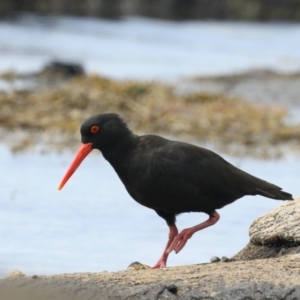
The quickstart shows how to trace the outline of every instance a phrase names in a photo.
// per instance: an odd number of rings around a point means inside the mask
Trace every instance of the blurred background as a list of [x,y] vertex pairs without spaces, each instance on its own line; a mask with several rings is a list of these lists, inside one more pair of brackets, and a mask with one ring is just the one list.
[[215,0],[211,1],[205,0],[166,0],[162,1],[132,0],[82,0],[74,2],[69,0],[53,1],[35,0],[31,1],[27,0],[3,0],[0,7],[2,16],[21,11],[43,14],[70,15],[116,19],[126,16],[139,16],[164,19],[181,20],[195,19],[196,20],[209,18],[223,20],[251,20],[255,21],[280,20],[298,21],[300,17],[299,10],[300,4],[298,0],[278,0],[274,1],[270,0],[242,0],[238,1],[234,0]]
[[[27,275],[79,272],[122,271],[133,261],[154,265],[163,249],[169,232],[165,222],[152,211],[136,203],[128,195],[114,171],[101,155],[95,151],[87,158],[62,191],[58,192],[57,187],[80,143],[79,127],[83,120],[94,114],[112,112],[120,114],[137,134],[151,133],[200,145],[217,152],[239,168],[280,186],[295,196],[299,196],[300,102],[300,0],[224,0],[220,1],[190,0],[139,1],[133,0],[46,1],[40,0],[1,0],[0,7],[0,236],[0,278],[17,268]],[[220,211],[221,219],[216,225],[196,234],[181,253],[170,256],[169,266],[208,262],[211,256],[233,256],[247,244],[249,226],[256,218],[282,203],[261,197],[246,197]],[[206,220],[206,215],[200,213],[179,215],[177,224],[179,229],[192,226]]]

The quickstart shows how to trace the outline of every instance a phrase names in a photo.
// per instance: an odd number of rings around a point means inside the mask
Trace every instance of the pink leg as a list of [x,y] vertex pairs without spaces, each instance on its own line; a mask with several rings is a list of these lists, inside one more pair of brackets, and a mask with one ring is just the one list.
[[158,261],[153,267],[153,269],[166,267],[167,260],[168,258],[169,252],[167,252],[167,250],[170,246],[172,243],[174,239],[177,235],[178,234],[178,230],[176,226],[177,225],[171,225],[169,226],[170,230],[167,244],[166,246],[161,257],[160,257]]
[[188,239],[191,238],[194,233],[208,227],[213,225],[220,219],[220,215],[215,211],[210,215],[209,219],[202,223],[193,227],[185,229],[173,239],[173,241],[169,247],[166,251],[167,255],[168,254],[174,250],[176,254],[177,253],[180,252],[187,242]]

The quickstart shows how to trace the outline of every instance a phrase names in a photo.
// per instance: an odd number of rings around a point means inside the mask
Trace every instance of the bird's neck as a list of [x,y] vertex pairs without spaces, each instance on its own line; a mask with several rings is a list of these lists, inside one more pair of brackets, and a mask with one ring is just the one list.
[[138,142],[138,136],[135,135],[131,133],[127,136],[123,136],[123,137],[119,139],[114,143],[109,145],[109,147],[105,147],[101,149],[101,151],[105,159],[110,162],[110,163],[113,167],[117,167],[117,166],[122,164],[124,161],[128,160],[128,158],[137,146]]

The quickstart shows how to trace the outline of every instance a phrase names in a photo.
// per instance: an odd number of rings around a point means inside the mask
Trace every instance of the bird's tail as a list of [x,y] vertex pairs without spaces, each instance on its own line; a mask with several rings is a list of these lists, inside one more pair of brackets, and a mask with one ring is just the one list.
[[270,198],[280,200],[294,200],[292,195],[289,193],[282,191],[282,189],[276,186],[274,188],[270,189],[266,189],[257,188],[256,190],[257,194]]

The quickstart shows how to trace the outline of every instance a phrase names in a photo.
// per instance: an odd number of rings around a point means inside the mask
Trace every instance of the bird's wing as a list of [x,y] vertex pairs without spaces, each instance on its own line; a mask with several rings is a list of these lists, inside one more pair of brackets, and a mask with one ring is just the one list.
[[213,195],[225,198],[238,198],[247,195],[252,195],[261,194],[257,191],[265,191],[267,197],[267,193],[276,190],[281,190],[281,188],[275,185],[251,175],[239,169],[228,162],[216,153],[201,147],[179,142],[170,142],[160,149],[158,149],[154,155],[154,160],[163,174],[172,178],[177,178],[177,181],[187,182],[199,188],[204,195]]
[[139,175],[135,179],[136,185],[134,189],[138,193],[140,198],[144,205],[157,209],[169,208],[169,210],[178,211],[202,211],[209,212],[222,207],[246,195],[254,195],[259,194],[276,199],[285,199],[279,187],[251,175],[237,168],[212,151],[192,145],[184,143],[166,140],[161,138],[152,138],[151,143],[153,147],[147,147],[148,151],[140,151],[140,155],[135,158],[139,161],[134,164],[140,168],[140,172],[134,172]]

